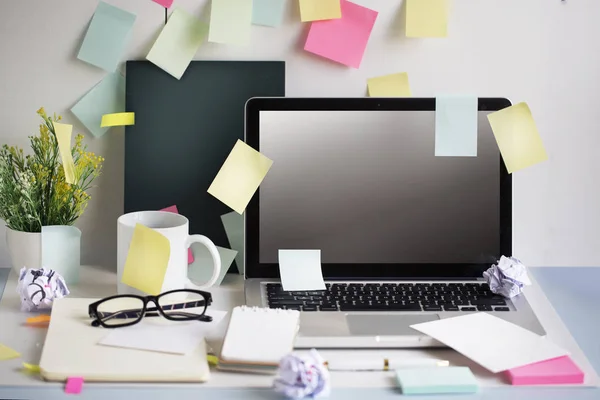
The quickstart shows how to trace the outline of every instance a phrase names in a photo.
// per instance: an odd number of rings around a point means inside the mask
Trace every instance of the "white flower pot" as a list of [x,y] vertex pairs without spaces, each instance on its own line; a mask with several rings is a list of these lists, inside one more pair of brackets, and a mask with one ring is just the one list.
[[41,268],[42,264],[42,253],[41,234],[40,232],[34,233],[18,231],[13,230],[7,227],[6,230],[6,241],[8,250],[11,260],[13,269],[18,273],[22,267],[33,268]]

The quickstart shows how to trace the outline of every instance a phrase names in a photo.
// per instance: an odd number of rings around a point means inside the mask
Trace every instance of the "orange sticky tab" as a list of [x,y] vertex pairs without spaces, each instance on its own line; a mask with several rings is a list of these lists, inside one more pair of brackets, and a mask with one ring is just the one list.
[[49,323],[50,321],[50,315],[39,315],[39,316],[27,318],[26,323],[28,324],[32,324]]

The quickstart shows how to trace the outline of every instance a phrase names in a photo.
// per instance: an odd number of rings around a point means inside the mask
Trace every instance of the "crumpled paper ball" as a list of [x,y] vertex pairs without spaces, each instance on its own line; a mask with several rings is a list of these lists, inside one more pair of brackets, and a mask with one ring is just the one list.
[[528,276],[525,265],[522,264],[521,261],[514,257],[508,257],[502,256],[499,261],[482,274],[487,281],[492,292],[508,298],[511,298],[521,293],[524,286],[530,286],[531,282]]
[[54,270],[44,267],[37,269],[23,267],[20,271],[19,276],[18,284],[16,289],[21,299],[21,310],[26,312],[50,309],[54,300],[68,295],[69,291],[65,282],[62,276]]
[[274,382],[274,387],[275,391],[282,394],[291,399],[302,399],[306,397],[316,398],[317,397],[327,397],[330,392],[330,377],[328,369],[325,366],[324,361],[316,350],[312,349],[308,355],[298,355],[293,353],[286,356],[280,361],[278,372],[278,376]]

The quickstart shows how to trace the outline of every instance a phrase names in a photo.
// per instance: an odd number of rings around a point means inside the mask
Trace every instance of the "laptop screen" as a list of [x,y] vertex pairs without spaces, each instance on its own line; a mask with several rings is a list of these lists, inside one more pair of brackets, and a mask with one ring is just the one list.
[[345,111],[276,110],[259,112],[259,146],[261,153],[272,159],[274,164],[261,185],[259,203],[259,263],[278,263],[278,249],[321,249],[322,263],[377,264],[484,263],[495,260],[500,254],[500,172],[499,151],[486,116],[490,111],[478,111],[478,136],[477,157],[435,157],[435,111]]

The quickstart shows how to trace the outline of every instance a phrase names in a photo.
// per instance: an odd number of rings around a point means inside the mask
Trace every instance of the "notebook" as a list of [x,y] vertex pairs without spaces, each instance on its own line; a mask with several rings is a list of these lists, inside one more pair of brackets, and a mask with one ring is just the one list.
[[217,369],[221,370],[263,373],[275,373],[282,358],[293,350],[295,338],[299,327],[299,311],[240,306],[233,309],[229,325],[226,333]]
[[124,382],[203,382],[209,379],[210,373],[207,361],[205,340],[200,340],[197,347],[187,355],[169,354],[134,349],[103,346],[98,344],[108,333],[108,329],[91,326],[88,314],[88,305],[98,299],[66,297],[54,301],[50,322],[40,362],[41,375],[44,379],[52,381],[64,381],[71,376],[82,377],[85,381]]

